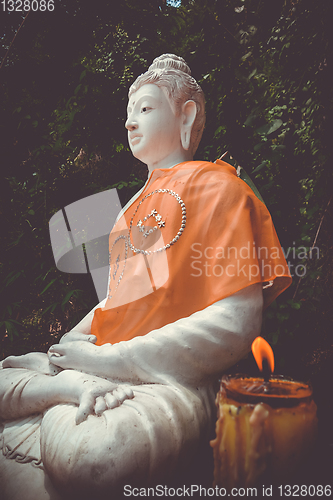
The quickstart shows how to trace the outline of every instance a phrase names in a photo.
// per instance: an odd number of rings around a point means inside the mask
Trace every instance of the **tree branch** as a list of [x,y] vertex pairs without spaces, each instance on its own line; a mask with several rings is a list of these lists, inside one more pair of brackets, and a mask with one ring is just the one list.
[[[310,249],[310,253],[312,251],[315,246],[324,218],[328,210],[328,208],[332,200],[333,195],[332,195],[328,202],[320,221],[314,240]],[[293,300],[294,300],[298,290],[300,282],[302,278],[303,277],[299,277],[295,291],[293,296]]]
[[12,46],[16,38],[16,37],[24,23],[27,17],[30,12],[30,10],[29,10],[23,20],[16,33],[15,34],[13,39],[2,61],[0,67],[0,71],[5,61]]

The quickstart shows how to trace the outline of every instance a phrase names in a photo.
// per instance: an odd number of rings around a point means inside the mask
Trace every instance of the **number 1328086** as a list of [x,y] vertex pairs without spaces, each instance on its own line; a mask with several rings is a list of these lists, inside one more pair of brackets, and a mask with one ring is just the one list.
[[300,485],[302,486],[296,485],[283,485],[278,486],[279,496],[288,497],[292,496],[293,497],[297,496],[298,497],[303,497],[305,496],[318,498],[323,497],[331,496],[332,492],[331,484],[326,486],[320,485]]
[[54,0],[2,0],[1,3],[3,12],[20,12],[39,11],[41,12],[46,11],[52,12],[55,8],[54,4]]

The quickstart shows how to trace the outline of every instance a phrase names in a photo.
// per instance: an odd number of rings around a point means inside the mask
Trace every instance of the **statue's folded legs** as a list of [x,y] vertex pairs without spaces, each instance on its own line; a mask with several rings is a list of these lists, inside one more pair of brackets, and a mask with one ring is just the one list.
[[[1,413],[6,418],[3,434],[3,453],[1,457],[2,484],[6,484],[5,492],[18,491],[17,496],[8,492],[8,499],[18,500],[28,484],[32,484],[31,498],[56,499],[59,491],[62,498],[97,494],[102,498],[110,498],[110,490],[120,493],[126,484],[131,485],[173,484],[187,473],[195,458],[208,445],[216,413],[214,405],[216,384],[211,378],[218,365],[226,368],[234,362],[233,355],[243,355],[260,329],[262,300],[261,285],[254,285],[201,311],[147,335],[145,339],[146,358],[140,354],[140,337],[108,347],[118,351],[117,356],[129,359],[125,368],[133,379],[148,377],[154,383],[142,383],[131,386],[135,397],[124,398],[120,404],[97,415],[89,415],[82,423],[76,424],[77,404],[57,404],[40,413],[25,417],[30,412],[29,403],[40,410],[43,405],[48,406],[47,397],[37,399],[34,393],[42,395],[44,383],[50,399],[52,395],[51,382],[65,375],[59,384],[69,383],[71,377],[78,386],[81,379],[90,379],[87,375],[71,370],[65,370],[52,376],[21,368],[0,369]],[[177,367],[185,384],[180,384],[172,374],[183,357],[183,367]],[[173,362],[157,355],[168,349],[174,352]],[[191,356],[182,356],[181,351],[191,349]],[[224,341],[219,340],[224,322]],[[10,416],[19,414],[21,419],[10,420]],[[235,311],[237,319],[232,318]]]
[[61,498],[95,498],[117,498],[125,485],[172,484],[180,470],[186,473],[184,464],[199,451],[199,437],[206,437],[206,444],[210,437],[210,405],[206,408],[200,397],[187,388],[160,384],[146,384],[134,388],[134,398],[125,401],[118,407],[105,411],[102,416],[92,415],[78,425],[74,422],[77,408],[70,404],[53,406],[42,415],[36,415],[15,421],[5,426],[3,454],[0,461],[2,491],[6,499],[57,499],[59,493]]

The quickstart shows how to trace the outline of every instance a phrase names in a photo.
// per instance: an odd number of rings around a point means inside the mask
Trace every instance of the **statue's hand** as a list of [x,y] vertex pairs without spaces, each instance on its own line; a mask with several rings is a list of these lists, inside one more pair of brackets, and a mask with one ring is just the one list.
[[102,378],[91,375],[85,374],[70,370],[63,370],[57,377],[60,384],[59,391],[63,386],[63,391],[69,391],[74,400],[78,403],[79,407],[75,419],[76,423],[79,424],[85,420],[89,415],[94,414],[99,416],[106,410],[114,408],[122,404],[124,400],[134,398],[133,390],[127,385],[120,386]]
[[16,356],[10,356],[5,359],[2,364],[2,368],[23,368],[36,371],[45,374],[50,375],[54,375],[59,372],[59,368],[55,366],[50,361],[45,353],[37,352],[33,352],[24,355]]
[[78,331],[73,330],[68,332],[62,336],[59,342],[61,344],[74,341],[84,341],[89,342],[94,344],[95,343],[97,339],[95,335],[90,335],[84,334]]
[[63,344],[56,344],[50,347],[48,354],[49,360],[54,364],[64,369],[74,369],[79,371],[94,372],[95,365],[98,364],[98,352],[100,347],[96,346],[90,342],[82,341],[74,341],[72,342],[66,342]]

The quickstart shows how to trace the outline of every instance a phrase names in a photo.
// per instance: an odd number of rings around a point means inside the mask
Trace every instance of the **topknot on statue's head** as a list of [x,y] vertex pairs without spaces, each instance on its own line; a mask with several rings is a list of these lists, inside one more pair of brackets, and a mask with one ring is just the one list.
[[164,54],[155,59],[147,71],[139,76],[129,89],[129,97],[145,84],[153,84],[166,89],[169,98],[174,104],[176,112],[180,113],[183,104],[189,100],[193,100],[196,104],[197,110],[196,118],[192,127],[191,136],[190,150],[193,156],[198,146],[203,132],[205,121],[205,99],[202,89],[191,75],[191,70],[183,58],[172,54]]
[[172,54],[164,54],[154,59],[154,60],[148,70],[148,71],[156,69],[166,69],[171,68],[176,70],[181,71],[191,76],[191,71],[189,67],[183,58]]

